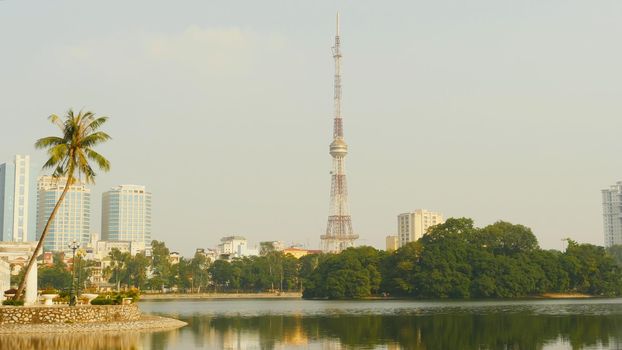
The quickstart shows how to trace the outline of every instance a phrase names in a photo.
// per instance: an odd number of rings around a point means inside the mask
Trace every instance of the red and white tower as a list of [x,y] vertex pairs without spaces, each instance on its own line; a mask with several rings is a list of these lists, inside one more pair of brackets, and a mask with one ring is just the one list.
[[330,208],[327,227],[325,235],[321,235],[322,245],[322,251],[329,253],[337,253],[349,247],[353,247],[358,236],[353,231],[351,218],[349,210],[345,166],[345,158],[348,152],[348,147],[344,139],[343,128],[343,122],[341,114],[341,58],[339,28],[339,14],[337,14],[335,44],[333,48],[333,55],[335,62],[334,89],[334,122],[333,141],[330,145],[330,153],[333,159],[333,169],[331,173],[332,178],[330,200]]

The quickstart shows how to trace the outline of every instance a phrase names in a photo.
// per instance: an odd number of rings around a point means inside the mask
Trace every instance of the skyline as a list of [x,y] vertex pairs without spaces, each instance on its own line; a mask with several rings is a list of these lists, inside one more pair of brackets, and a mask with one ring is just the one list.
[[[0,1],[0,38],[4,54],[0,56],[0,121],[12,131],[0,139],[0,160],[8,160],[16,154],[28,154],[40,165],[45,155],[33,149],[34,140],[53,132],[44,119],[50,114],[83,108],[110,117],[109,131],[114,139],[101,150],[112,161],[112,172],[100,176],[92,194],[99,199],[102,192],[119,183],[142,183],[156,195],[152,238],[169,242],[182,233],[184,240],[171,247],[186,254],[200,243],[211,244],[223,236],[239,234],[254,242],[266,239],[320,246],[318,236],[325,231],[328,187],[326,145],[331,140],[332,59],[328,56],[334,33],[334,14],[340,10],[348,62],[344,82],[344,114],[348,121],[348,141],[355,146],[349,160],[351,209],[362,244],[383,248],[385,235],[396,234],[396,214],[422,208],[443,212],[446,217],[472,217],[480,227],[501,219],[531,227],[544,248],[563,249],[562,237],[603,245],[601,191],[622,178],[622,165],[615,162],[619,148],[621,73],[619,63],[622,52],[612,44],[622,31],[617,15],[622,5],[609,1],[597,8],[577,2],[526,3],[512,6],[489,2],[421,4],[397,2],[391,8],[369,2],[296,4],[269,1],[262,4],[188,2],[184,5],[141,2],[123,5],[124,11],[116,11],[121,2],[85,5],[67,1],[33,7],[14,1]],[[98,215],[93,215],[92,231],[101,226]],[[100,203],[93,201],[93,213],[100,213]],[[140,15],[148,5],[150,15]],[[106,18],[116,18],[112,28]]]

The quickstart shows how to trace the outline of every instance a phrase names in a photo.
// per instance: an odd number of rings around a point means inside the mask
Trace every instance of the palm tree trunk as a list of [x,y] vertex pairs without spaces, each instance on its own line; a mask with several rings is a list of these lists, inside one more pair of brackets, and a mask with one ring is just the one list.
[[72,174],[68,174],[67,181],[65,187],[54,208],[46,224],[36,247],[25,269],[26,269],[17,291],[13,299],[16,300],[20,300],[23,292],[25,288],[28,275],[32,266],[35,262],[39,251],[40,251],[50,226],[54,219],[69,189],[71,185]]

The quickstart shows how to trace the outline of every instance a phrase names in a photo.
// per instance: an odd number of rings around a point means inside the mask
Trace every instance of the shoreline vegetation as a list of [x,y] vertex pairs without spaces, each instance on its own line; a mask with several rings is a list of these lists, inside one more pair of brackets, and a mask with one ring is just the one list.
[[613,247],[608,249],[590,244],[583,244],[567,239],[567,249],[563,251],[541,249],[534,234],[527,227],[500,221],[482,228],[474,227],[473,220],[466,218],[450,218],[445,223],[431,227],[423,237],[390,253],[370,247],[349,248],[338,254],[325,254],[302,257],[300,274],[304,299],[362,299],[374,296],[385,296],[423,300],[444,299],[467,300],[490,299],[617,297],[622,295],[622,266],[619,252]]
[[[116,285],[117,290],[141,290],[143,300],[170,299],[276,299],[299,298],[319,300],[326,299],[400,299],[423,300],[455,299],[460,300],[613,297],[622,296],[622,245],[605,248],[589,244],[581,244],[568,239],[565,251],[541,249],[534,234],[527,227],[506,222],[498,222],[482,228],[474,227],[472,220],[467,218],[450,218],[445,223],[431,227],[423,237],[390,253],[367,246],[347,249],[338,254],[323,253],[306,255],[298,259],[280,251],[268,249],[257,256],[212,261],[199,251],[191,258],[182,257],[174,265],[169,258],[170,252],[164,242],[152,241],[152,253],[150,257],[140,254],[134,255],[114,249],[109,253],[111,266],[103,271],[105,280]],[[71,283],[71,274],[58,256],[54,256],[54,265],[39,267],[39,283],[42,287],[61,289]],[[87,280],[89,262],[79,262],[79,273]],[[146,275],[148,268],[153,272],[151,278]]]
[[142,294],[140,300],[165,300],[188,299],[298,299],[302,298],[302,293],[298,292],[268,293],[263,292],[251,293],[233,293],[162,293]]
[[[309,254],[298,259],[278,251],[268,251],[262,255],[209,262],[200,253],[189,259],[182,258],[177,265],[171,265],[167,259],[169,252],[163,242],[152,241],[153,251],[152,266],[158,278],[132,278],[132,261],[113,274],[128,287],[160,289],[164,286],[178,288],[173,294],[143,293],[144,299],[235,299],[299,298],[316,300],[379,299],[440,300],[542,299],[593,298],[622,296],[622,248],[617,246],[606,248],[589,244],[581,244],[568,239],[565,251],[541,249],[535,236],[528,227],[501,221],[482,228],[474,227],[473,220],[466,218],[450,218],[445,223],[431,227],[423,237],[390,253],[367,246],[347,249],[338,254]],[[182,294],[199,290],[200,294]],[[112,275],[110,281],[117,279]]]
[[[142,294],[140,301],[167,300],[230,300],[234,299],[238,300],[269,299],[302,299],[302,292],[266,293],[262,292],[252,293],[238,293],[232,292],[230,293],[162,293]],[[603,297],[580,293],[544,293],[536,295],[521,298],[499,298],[499,300],[526,299],[586,299],[601,298]],[[403,300],[422,301],[435,300],[433,299],[424,299],[408,297],[378,296],[361,297],[360,300]],[[469,301],[490,300],[492,299],[463,299]],[[324,300],[327,298],[319,298],[311,300]]]

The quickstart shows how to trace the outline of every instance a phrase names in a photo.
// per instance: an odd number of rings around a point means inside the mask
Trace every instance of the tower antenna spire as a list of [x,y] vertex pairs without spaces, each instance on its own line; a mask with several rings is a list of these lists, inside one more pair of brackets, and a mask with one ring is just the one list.
[[321,236],[322,244],[322,248],[324,252],[337,253],[349,247],[353,247],[358,236],[353,231],[351,218],[349,210],[345,168],[345,157],[348,152],[348,147],[344,139],[343,126],[343,122],[341,112],[341,66],[340,33],[339,13],[337,13],[336,20],[336,31],[335,42],[333,48],[333,56],[335,63],[334,86],[334,116],[333,141],[330,145],[330,153],[333,159],[333,170],[331,173],[331,183],[330,208],[326,233]]
[[340,34],[339,16],[339,12],[337,12],[336,17],[336,36],[339,36]]

